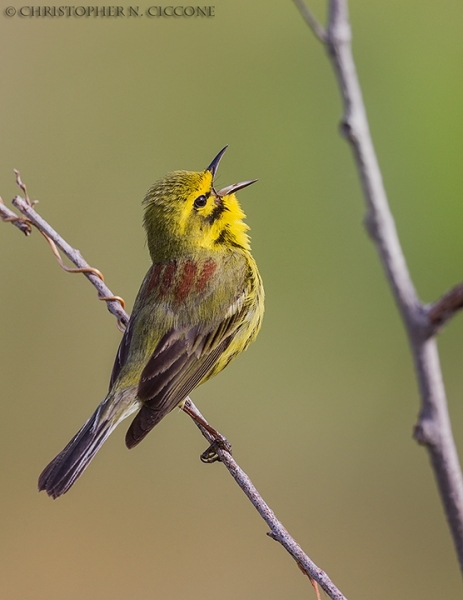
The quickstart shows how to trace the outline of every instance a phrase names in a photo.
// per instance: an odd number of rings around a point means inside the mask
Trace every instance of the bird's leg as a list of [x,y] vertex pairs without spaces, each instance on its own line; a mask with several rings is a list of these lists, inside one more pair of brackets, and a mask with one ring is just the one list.
[[208,423],[197,410],[193,409],[188,398],[181,407],[184,412],[189,415],[200,429],[205,431],[211,435],[214,439],[212,443],[200,456],[201,461],[205,463],[212,463],[221,460],[216,450],[219,448],[231,454],[231,445],[225,437]]

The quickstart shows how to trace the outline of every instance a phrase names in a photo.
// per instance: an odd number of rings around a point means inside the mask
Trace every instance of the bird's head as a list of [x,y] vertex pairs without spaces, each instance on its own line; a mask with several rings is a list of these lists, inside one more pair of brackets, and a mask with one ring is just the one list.
[[249,250],[249,239],[246,233],[248,227],[243,221],[245,216],[234,193],[255,182],[251,180],[228,186],[218,191],[214,188],[214,178],[220,161],[228,145],[218,153],[207,169],[200,172],[178,171],[169,174],[155,183],[148,192],[144,200],[145,208],[144,224],[147,234],[149,250],[154,261],[199,249],[220,250],[226,247],[241,247]]

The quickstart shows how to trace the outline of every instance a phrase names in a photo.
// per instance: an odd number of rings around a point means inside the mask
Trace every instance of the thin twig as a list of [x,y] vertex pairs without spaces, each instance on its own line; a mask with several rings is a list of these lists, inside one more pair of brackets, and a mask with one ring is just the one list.
[[[329,595],[332,600],[347,600],[333,583],[326,573],[322,570],[307,556],[299,545],[290,535],[261,496],[247,475],[238,465],[229,452],[218,447],[217,452],[221,461],[260,514],[270,528],[269,536],[280,543],[294,559],[304,574],[308,576],[314,587],[318,598],[319,594],[317,584]],[[129,320],[129,316],[119,302],[110,298],[117,299],[108,287],[104,284],[98,271],[88,265],[79,251],[69,245],[32,207],[28,197],[24,198],[17,196],[12,202],[47,239],[61,249],[64,253],[78,268],[70,272],[82,272],[97,290],[100,298],[106,300],[110,312],[115,315],[118,320],[126,326]],[[189,397],[184,404],[186,414],[192,413],[204,421],[208,425],[205,419]],[[210,444],[217,441],[217,437],[193,420]],[[27,194],[26,188],[21,181],[23,192]],[[219,438],[226,439],[219,434]]]
[[342,130],[351,145],[363,189],[367,210],[365,224],[374,242],[407,331],[414,361],[421,399],[421,410],[415,430],[415,439],[427,447],[458,556],[460,567],[463,573],[463,478],[452,432],[436,342],[433,336],[440,321],[445,321],[462,307],[458,298],[460,291],[456,288],[428,310],[419,300],[409,273],[389,206],[371,136],[351,48],[351,34],[347,0],[330,0],[329,17],[325,43],[334,68],[344,106]]
[[303,0],[293,0],[305,21],[311,29],[314,34],[322,43],[326,43],[326,31],[320,24],[312,12]]

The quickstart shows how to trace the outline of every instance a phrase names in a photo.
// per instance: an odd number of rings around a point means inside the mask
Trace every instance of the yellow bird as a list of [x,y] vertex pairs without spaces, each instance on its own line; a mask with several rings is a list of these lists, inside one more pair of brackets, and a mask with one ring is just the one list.
[[185,400],[192,390],[221,371],[255,339],[260,328],[264,309],[264,293],[261,277],[251,253],[245,216],[234,193],[255,182],[251,180],[228,186],[218,191],[214,187],[214,177],[227,145],[202,172],[177,171],[169,174],[155,183],[146,194],[144,222],[152,265],[145,277],[136,299],[131,317],[119,347],[112,372],[107,396],[77,434],[40,475],[38,488],[54,498],[67,492],[117,425],[128,416],[137,412],[127,432],[126,445],[131,448],[138,444],[161,419]]

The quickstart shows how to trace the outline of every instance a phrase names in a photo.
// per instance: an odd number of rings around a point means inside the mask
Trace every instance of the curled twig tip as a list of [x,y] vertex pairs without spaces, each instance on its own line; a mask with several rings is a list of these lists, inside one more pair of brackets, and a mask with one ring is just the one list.
[[18,186],[23,192],[26,200],[29,205],[33,205],[32,204],[28,195],[27,188],[26,184],[22,181],[20,174],[20,171],[17,169],[13,169],[14,172],[16,177],[16,182]]

